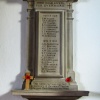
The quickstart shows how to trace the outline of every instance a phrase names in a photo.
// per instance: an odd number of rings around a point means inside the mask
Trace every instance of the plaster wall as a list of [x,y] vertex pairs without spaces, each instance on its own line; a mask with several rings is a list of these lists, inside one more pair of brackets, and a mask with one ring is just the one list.
[[[27,66],[27,41],[28,43],[27,37],[28,39],[27,30],[27,22],[26,17],[27,19],[27,13],[26,11],[27,7],[27,3],[22,1],[23,0],[0,0],[0,100],[25,100],[25,99],[19,96],[14,96],[11,94],[11,90],[18,89],[20,89],[22,85],[23,80],[22,77],[23,76]],[[90,95],[88,97],[84,97],[78,100],[100,100],[100,60],[99,62],[100,56],[100,6],[100,0],[79,0],[79,2],[74,4],[73,6],[75,10],[74,13],[74,63],[74,68],[76,75],[76,80],[79,87],[79,90],[86,90],[90,91]]]

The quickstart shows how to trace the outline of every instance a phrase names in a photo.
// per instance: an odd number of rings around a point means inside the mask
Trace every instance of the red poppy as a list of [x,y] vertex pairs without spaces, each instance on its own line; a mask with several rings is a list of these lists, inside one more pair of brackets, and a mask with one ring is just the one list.
[[27,75],[26,74],[25,79],[30,79],[30,77],[31,76]]
[[71,77],[69,77],[64,80],[67,82],[71,82]]

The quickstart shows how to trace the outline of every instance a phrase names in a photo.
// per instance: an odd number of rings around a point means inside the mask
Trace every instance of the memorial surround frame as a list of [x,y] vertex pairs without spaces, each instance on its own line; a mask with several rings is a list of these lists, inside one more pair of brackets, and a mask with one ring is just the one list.
[[[75,81],[75,73],[73,70],[73,19],[72,15],[73,11],[72,6],[73,3],[79,1],[77,0],[34,0],[22,0],[28,2],[28,8],[27,10],[29,14],[28,18],[28,27],[29,39],[28,58],[28,65],[27,69],[30,71],[32,76],[34,76],[35,79],[31,82],[29,90],[15,90],[11,92],[15,95],[21,95],[25,98],[32,100],[37,99],[35,100],[45,99],[43,100],[58,99],[75,100],[83,96],[88,96],[89,92],[87,91],[78,91],[78,87]],[[59,34],[61,34],[57,37],[61,39],[58,41],[58,46],[56,46],[57,45],[55,45],[58,50],[59,52],[59,50],[61,51],[56,54],[55,52],[55,58],[58,58],[59,55],[60,59],[56,64],[60,67],[57,67],[55,70],[54,68],[56,74],[52,73],[51,74],[46,73],[46,74],[41,73],[41,67],[40,69],[41,63],[41,59],[39,59],[41,55],[42,52],[39,51],[43,51],[41,46],[38,46],[43,42],[40,40],[45,38],[40,38],[43,36],[39,36],[42,31],[43,28],[44,30],[44,27],[42,27],[42,19],[46,12],[47,16],[50,12],[52,17],[56,12],[57,18],[53,19],[57,24],[55,24],[57,28],[56,29],[57,33]],[[66,77],[71,77],[72,82],[69,83],[65,82],[65,78],[68,78]],[[47,87],[46,90],[43,88]],[[39,83],[41,84],[37,85],[35,85]],[[38,17],[41,16],[43,16],[42,17]],[[58,47],[60,48],[58,49],[57,47]],[[53,5],[55,4],[56,6]],[[50,68],[49,71],[51,70]]]
[[[72,6],[73,2],[76,2],[76,0],[54,0],[56,1],[50,0],[52,1],[46,0],[23,0],[28,2],[28,8],[27,10],[29,14],[28,18],[29,28],[29,51],[28,66],[28,70],[30,70],[32,75],[35,77],[34,83],[36,79],[40,77],[43,78],[63,78],[63,81],[65,81],[65,78],[70,77],[71,77],[73,81],[70,84],[70,86],[73,86],[69,88],[73,88],[73,90],[78,90],[78,88],[75,81],[75,74],[73,70],[73,30],[73,19],[72,15],[73,11]],[[62,50],[61,57],[60,56],[62,63],[62,71],[59,76],[51,76],[55,73],[51,73],[51,75],[46,75],[48,74],[43,75],[39,75],[37,67],[38,63],[41,61],[37,62],[38,60],[37,59],[38,53],[37,53],[39,45],[37,43],[38,38],[37,34],[40,34],[36,31],[43,31],[36,28],[38,28],[38,16],[37,18],[38,13],[42,13],[40,12],[53,12],[58,13],[56,12],[61,12],[62,17],[60,21],[64,22],[61,24],[62,32],[60,33],[62,36],[61,40],[62,42],[61,46]],[[50,2],[54,2],[55,3],[53,4],[57,6],[52,6],[54,5]],[[68,85],[67,82],[66,85]],[[42,53],[41,51],[40,53]],[[61,74],[62,72],[62,76]]]

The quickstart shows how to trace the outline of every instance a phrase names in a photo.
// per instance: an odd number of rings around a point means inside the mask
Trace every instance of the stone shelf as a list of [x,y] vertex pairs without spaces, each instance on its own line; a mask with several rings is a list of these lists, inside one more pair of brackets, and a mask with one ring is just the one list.
[[89,91],[69,91],[55,92],[57,91],[53,92],[37,92],[39,91],[33,92],[33,90],[28,90],[30,91],[26,90],[15,90],[11,92],[13,93],[11,94],[16,95],[21,95],[23,97],[28,99],[29,100],[56,100],[54,99],[61,100],[76,100],[81,97],[84,96],[88,96],[89,95]]

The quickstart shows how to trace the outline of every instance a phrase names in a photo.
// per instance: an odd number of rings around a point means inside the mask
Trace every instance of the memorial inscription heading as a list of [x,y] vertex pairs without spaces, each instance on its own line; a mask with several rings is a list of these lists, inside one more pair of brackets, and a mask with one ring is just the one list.
[[[44,76],[42,75],[51,76],[60,76],[61,74],[61,62],[60,58],[61,52],[61,13],[59,12],[40,12],[38,13],[39,17],[39,22],[38,29],[39,27],[38,31],[39,29],[38,34],[38,46],[39,44],[38,49],[38,73],[39,71],[38,75]],[[54,73],[56,74],[53,74]]]
[[51,6],[51,8],[56,7],[61,7],[59,8],[63,7],[66,7],[66,3],[64,2],[55,2],[57,1],[53,2],[47,1],[48,2],[38,1],[34,3],[36,4],[35,5],[36,9],[38,7],[46,7],[50,8]]

